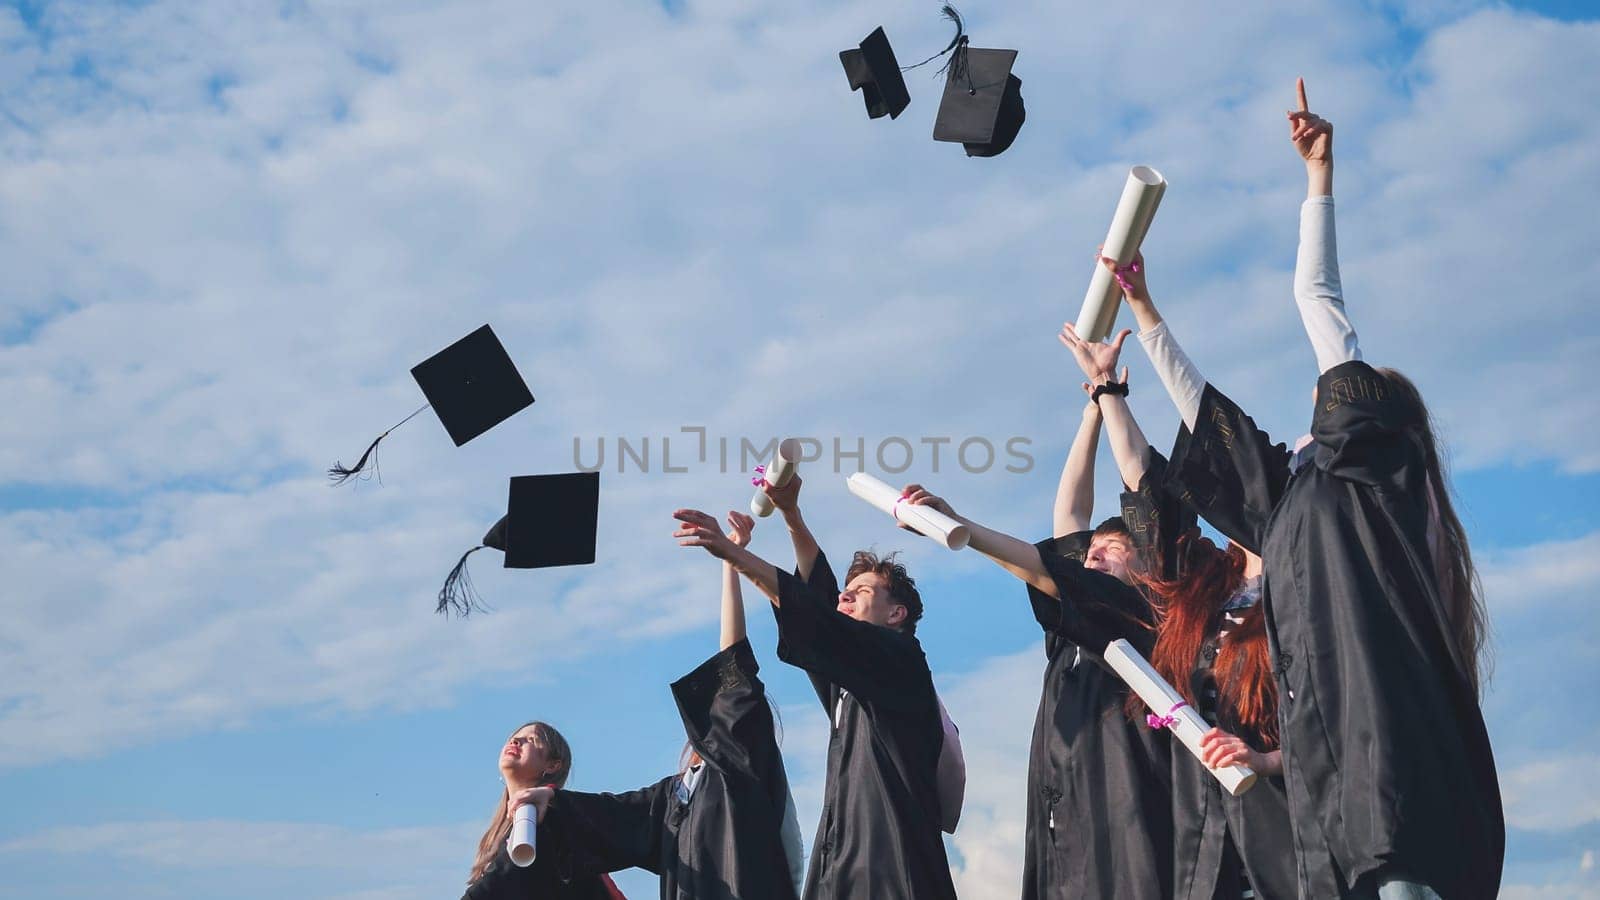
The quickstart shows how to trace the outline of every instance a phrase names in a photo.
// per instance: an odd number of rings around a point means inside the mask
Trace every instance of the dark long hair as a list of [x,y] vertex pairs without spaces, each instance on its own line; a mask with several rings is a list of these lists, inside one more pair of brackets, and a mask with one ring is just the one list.
[[1394,369],[1378,368],[1378,372],[1392,388],[1394,397],[1408,407],[1413,428],[1422,448],[1427,478],[1428,499],[1437,519],[1438,533],[1432,547],[1434,571],[1451,630],[1450,640],[1473,690],[1480,696],[1491,665],[1487,648],[1488,620],[1481,583],[1473,563],[1466,533],[1454,509],[1448,477],[1439,448],[1436,425],[1414,382]]
[[[509,834],[511,820],[507,810],[509,787],[504,790],[486,831],[480,840],[468,883],[476,882],[495,858]],[[549,776],[549,782],[558,788],[564,787],[572,768],[572,753],[568,742],[552,725],[539,721],[531,721],[520,726],[510,734],[514,735],[524,728],[533,727],[535,742],[550,760],[560,764],[560,768]]]
[[[1223,606],[1244,581],[1245,552],[1234,544],[1222,551],[1195,529],[1177,539],[1178,578],[1165,581],[1152,572],[1135,575],[1161,616],[1151,663],[1181,694],[1191,706],[1199,704],[1191,682],[1196,661],[1223,613]],[[1270,749],[1278,745],[1277,706],[1278,696],[1268,649],[1263,606],[1259,603],[1241,612],[1242,621],[1229,630],[1227,637],[1220,642],[1213,668],[1218,687],[1220,706],[1230,711],[1229,717]],[[1130,693],[1128,703],[1130,714],[1141,706],[1137,696]]]

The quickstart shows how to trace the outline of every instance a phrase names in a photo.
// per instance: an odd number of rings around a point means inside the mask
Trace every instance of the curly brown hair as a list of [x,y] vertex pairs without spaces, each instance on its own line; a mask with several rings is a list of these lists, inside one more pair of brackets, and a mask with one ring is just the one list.
[[898,552],[881,557],[870,551],[860,550],[855,552],[846,574],[846,584],[862,574],[870,572],[881,577],[887,582],[891,599],[906,608],[907,614],[898,629],[914,636],[917,623],[923,615],[924,606],[914,580],[903,565],[897,560]]

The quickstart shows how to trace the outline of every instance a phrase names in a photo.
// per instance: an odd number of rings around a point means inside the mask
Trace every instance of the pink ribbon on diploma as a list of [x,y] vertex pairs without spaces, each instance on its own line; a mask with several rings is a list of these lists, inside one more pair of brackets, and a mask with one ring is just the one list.
[[763,465],[757,465],[754,469],[755,475],[752,479],[752,485],[758,487],[763,487],[766,482],[765,477],[766,467]]
[[1178,723],[1175,713],[1188,705],[1185,701],[1178,701],[1164,717],[1153,713],[1147,714],[1146,720],[1149,727],[1153,729],[1170,728]]

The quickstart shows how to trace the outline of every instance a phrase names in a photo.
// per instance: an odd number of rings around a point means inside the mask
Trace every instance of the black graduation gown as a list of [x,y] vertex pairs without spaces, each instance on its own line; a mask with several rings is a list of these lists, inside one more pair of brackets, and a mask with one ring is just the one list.
[[[1260,900],[1291,900],[1298,896],[1321,898],[1338,895],[1338,887],[1324,877],[1303,892],[1299,889],[1286,785],[1283,777],[1259,775],[1256,784],[1240,798],[1229,795],[1206,767],[1185,748],[1173,755],[1173,779],[1176,899],[1183,900],[1238,900],[1242,895],[1241,866],[1246,870],[1249,885]],[[1208,722],[1242,738],[1259,752],[1270,749],[1260,737],[1244,727],[1224,709],[1201,709]],[[1192,680],[1193,694],[1202,695],[1220,642],[1215,631],[1196,662]]]
[[613,896],[600,875],[578,860],[569,842],[559,833],[547,834],[542,822],[538,837],[538,854],[534,862],[525,868],[514,865],[503,845],[479,879],[470,884],[462,896],[462,900],[612,900]]
[[780,605],[773,607],[779,630],[779,658],[807,671],[831,725],[823,809],[811,855],[804,893],[805,900],[951,900],[955,895],[941,833],[936,771],[943,744],[943,725],[929,667],[915,635],[855,620],[837,611],[838,583],[824,555],[819,552],[808,582],[779,569]]
[[1064,597],[1061,601],[1029,586],[1029,600],[1044,634],[1047,666],[1030,749],[1022,900],[1117,897],[1162,900],[1172,895],[1172,829],[1169,739],[1129,718],[1125,711],[1126,685],[1100,661],[1105,645],[1123,637],[1148,654],[1153,637],[1150,605],[1136,589],[1109,575],[1082,568],[1081,562],[1092,532],[1080,532],[1036,545]]
[[1427,541],[1426,475],[1422,446],[1381,376],[1364,362],[1347,362],[1321,375],[1307,463],[1290,473],[1290,454],[1213,386],[1205,387],[1194,435],[1180,435],[1170,471],[1179,494],[1225,535],[1264,557],[1263,603],[1279,685],[1279,717],[1294,838],[1303,886],[1325,874],[1350,890],[1369,894],[1377,877],[1392,874],[1428,884],[1448,900],[1497,896],[1504,855],[1504,820],[1492,753],[1477,698],[1453,644]]
[[562,790],[551,805],[550,830],[565,829],[582,857],[602,872],[638,866],[659,875],[662,900],[737,900],[741,898],[795,899],[796,895],[780,834],[788,798],[788,784],[758,666],[747,639],[716,654],[671,686],[686,732],[705,763],[687,804],[678,798],[681,776],[675,775],[643,789],[622,794],[595,794]]
[[[1297,897],[1298,891],[1286,788],[1283,777],[1263,776],[1240,798],[1228,794],[1201,762],[1182,746],[1172,751],[1172,814],[1174,829],[1174,896],[1180,900],[1238,900],[1242,895],[1241,867],[1247,870],[1248,882],[1256,897],[1268,900]],[[1147,448],[1145,475],[1135,490],[1123,493],[1124,518],[1138,545],[1164,580],[1182,577],[1176,550],[1178,538],[1195,526],[1194,514],[1171,489],[1167,460],[1153,448]],[[1223,615],[1219,610],[1208,639],[1193,665],[1189,695],[1202,699],[1215,684],[1211,670],[1220,644]],[[1203,701],[1196,706],[1209,723],[1242,738],[1258,751],[1271,750],[1262,737],[1244,726],[1225,708]],[[1306,897],[1337,895],[1338,888],[1324,879]]]

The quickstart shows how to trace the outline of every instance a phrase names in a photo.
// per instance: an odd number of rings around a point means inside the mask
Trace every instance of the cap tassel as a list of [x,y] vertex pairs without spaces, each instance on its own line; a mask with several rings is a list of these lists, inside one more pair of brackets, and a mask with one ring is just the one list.
[[469,557],[479,550],[484,549],[484,545],[479,545],[466,552],[450,572],[438,594],[436,613],[448,616],[452,610],[460,617],[465,617],[475,610],[484,612],[488,611],[488,607],[483,604],[481,596],[476,592],[466,566]]
[[[964,22],[956,9],[947,3],[941,7],[941,15],[955,24],[956,32],[947,46],[941,51],[914,65],[902,67],[902,71],[908,71],[922,66],[967,45],[968,39],[964,29]],[[959,57],[962,61],[961,66],[957,73],[958,77],[965,69],[964,54],[959,52],[946,61],[945,66],[938,70],[938,74],[943,74]]]
[[[378,468],[375,453],[379,443],[393,431],[403,425],[422,411],[427,409],[431,404],[424,405],[381,434],[369,445],[353,467],[345,467],[338,461],[326,471],[332,487],[341,485],[366,471],[370,459],[373,475],[378,476]],[[381,485],[381,476],[378,477]]]

